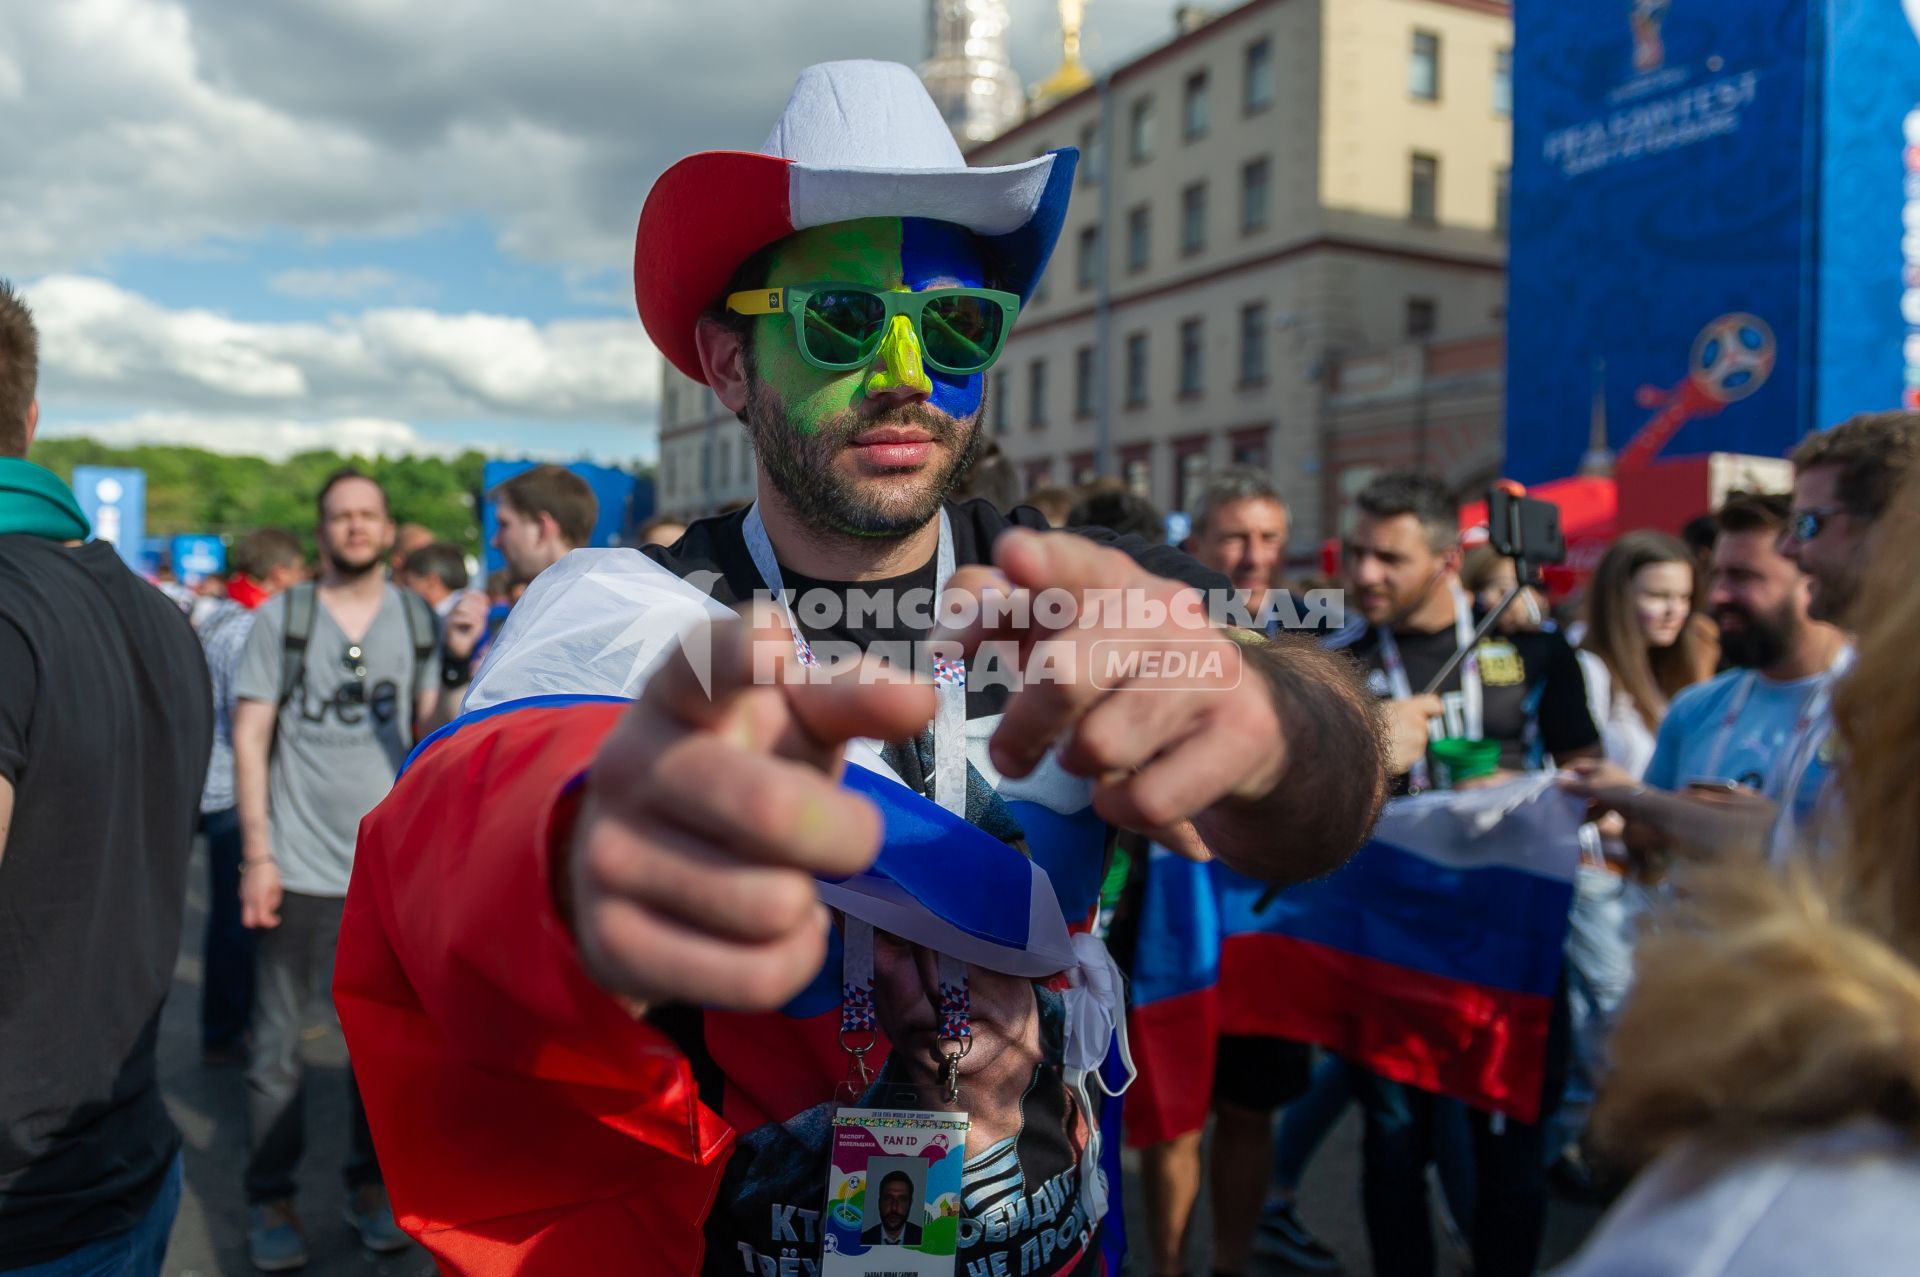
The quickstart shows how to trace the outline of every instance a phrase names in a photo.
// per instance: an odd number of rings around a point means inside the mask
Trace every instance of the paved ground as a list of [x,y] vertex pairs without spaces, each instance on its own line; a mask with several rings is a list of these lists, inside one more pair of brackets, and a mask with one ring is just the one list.
[[[163,1019],[160,1048],[162,1078],[173,1113],[185,1137],[186,1191],[167,1264],[168,1277],[242,1277],[253,1272],[244,1253],[245,1206],[240,1184],[245,1152],[245,1097],[243,1073],[238,1067],[206,1067],[200,1062],[197,1023],[200,975],[199,947],[206,897],[204,860],[196,856],[176,985]],[[338,1173],[345,1151],[344,1047],[329,1008],[316,1001],[307,1033],[309,1144],[297,1208],[308,1226],[311,1277],[430,1277],[436,1269],[422,1251],[379,1259],[361,1248],[340,1217],[343,1198]],[[1351,1112],[1315,1158],[1302,1193],[1302,1216],[1337,1251],[1355,1277],[1369,1273],[1358,1199],[1358,1120]],[[1596,1218],[1591,1209],[1556,1203],[1550,1218],[1545,1260],[1550,1265],[1571,1253]],[[1128,1174],[1129,1220],[1141,1220],[1136,1178]],[[1204,1239],[1191,1258],[1193,1272],[1207,1273]],[[1261,1277],[1278,1277],[1293,1270],[1274,1264],[1261,1269]],[[1452,1277],[1460,1270],[1443,1261],[1442,1277]],[[636,1260],[634,1274],[645,1273],[645,1263]],[[1145,1273],[1137,1262],[1129,1274]]]

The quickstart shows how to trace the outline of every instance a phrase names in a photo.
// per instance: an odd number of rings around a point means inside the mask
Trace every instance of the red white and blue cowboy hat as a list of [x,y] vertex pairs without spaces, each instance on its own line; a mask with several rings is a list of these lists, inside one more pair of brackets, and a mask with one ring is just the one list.
[[868,217],[920,217],[958,224],[975,234],[994,267],[996,284],[1028,299],[1058,239],[1071,190],[1078,151],[1065,147],[1021,164],[969,168],[939,111],[915,73],[903,64],[844,60],[806,68],[760,153],[722,151],[697,153],[674,164],[654,184],[639,219],[634,268],[636,297],[641,318],[656,347],[676,368],[697,381],[704,381],[694,337],[698,317],[719,297],[733,273],[754,252],[797,231]]

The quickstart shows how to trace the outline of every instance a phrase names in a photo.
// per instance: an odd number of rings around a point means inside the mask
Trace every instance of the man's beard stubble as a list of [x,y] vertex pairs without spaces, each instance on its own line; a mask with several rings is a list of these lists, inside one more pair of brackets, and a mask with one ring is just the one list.
[[[1721,645],[1723,658],[1733,666],[1752,669],[1764,669],[1776,664],[1787,656],[1798,636],[1799,621],[1789,610],[1776,617],[1763,618],[1738,607],[1722,607],[1714,610],[1714,620],[1722,622]],[[1721,618],[1730,613],[1740,616],[1745,623],[1739,631],[1727,632]]]
[[[749,374],[747,404],[740,417],[775,489],[806,526],[822,532],[865,538],[895,538],[917,531],[934,518],[972,463],[980,441],[977,417],[960,421],[926,404],[914,404],[871,418],[850,409],[821,421],[812,435],[805,435],[788,422],[783,405],[758,377]],[[862,496],[855,481],[835,470],[834,462],[855,435],[882,425],[911,425],[925,430],[948,456],[945,470],[913,477],[924,486],[909,500],[884,507]]]
[[385,566],[392,549],[390,545],[382,549],[371,551],[368,558],[363,562],[350,562],[341,558],[330,549],[327,552],[327,558],[337,576],[353,579],[362,579],[380,570]]

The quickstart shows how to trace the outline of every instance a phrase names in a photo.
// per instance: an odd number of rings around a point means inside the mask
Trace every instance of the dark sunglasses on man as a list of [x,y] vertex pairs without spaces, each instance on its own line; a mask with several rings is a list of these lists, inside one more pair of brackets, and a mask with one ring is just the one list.
[[1838,515],[1849,512],[1845,505],[1836,504],[1824,506],[1794,509],[1789,516],[1788,531],[1793,540],[1804,543],[1813,541],[1820,535],[1829,520]]

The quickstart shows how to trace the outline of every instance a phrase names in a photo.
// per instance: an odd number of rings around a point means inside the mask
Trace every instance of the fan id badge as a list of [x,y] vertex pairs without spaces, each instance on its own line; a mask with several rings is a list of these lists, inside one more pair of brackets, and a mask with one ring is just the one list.
[[840,1107],[834,1111],[822,1241],[821,1277],[951,1277],[955,1273],[968,1119],[966,1112],[921,1109]]

